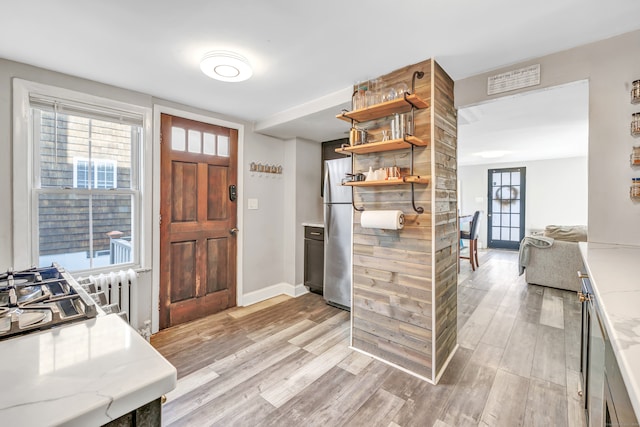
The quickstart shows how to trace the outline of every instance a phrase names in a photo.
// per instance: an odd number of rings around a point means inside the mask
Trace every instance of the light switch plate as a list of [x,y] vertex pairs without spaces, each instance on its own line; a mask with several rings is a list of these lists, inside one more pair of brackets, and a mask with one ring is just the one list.
[[256,198],[249,198],[247,201],[248,209],[251,210],[257,210],[258,208],[258,199]]

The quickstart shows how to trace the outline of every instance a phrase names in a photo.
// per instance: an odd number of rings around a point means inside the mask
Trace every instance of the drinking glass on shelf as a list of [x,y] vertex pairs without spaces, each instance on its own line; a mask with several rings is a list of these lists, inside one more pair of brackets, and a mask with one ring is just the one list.
[[356,110],[366,108],[366,94],[368,90],[368,81],[363,81],[355,83],[355,93],[352,98],[352,110]]
[[365,97],[365,101],[366,107],[370,107],[376,104],[375,100],[375,96],[373,91],[369,89],[369,90],[366,91]]
[[381,102],[381,88],[382,84],[381,80],[378,78],[369,81],[369,91],[370,93],[368,106],[372,106],[377,104]]
[[409,135],[414,135],[413,132],[413,122],[411,114],[405,114],[405,133]]
[[406,83],[402,82],[397,85],[396,86],[397,97],[400,98],[404,97],[404,94],[410,92]]
[[391,87],[386,90],[387,97],[387,101],[391,101],[396,99],[397,97],[397,92],[395,88],[393,87]]

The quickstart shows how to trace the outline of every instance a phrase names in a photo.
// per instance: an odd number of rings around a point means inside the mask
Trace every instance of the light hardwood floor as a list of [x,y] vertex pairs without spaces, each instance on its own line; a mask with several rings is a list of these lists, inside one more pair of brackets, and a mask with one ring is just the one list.
[[152,337],[152,343],[178,370],[178,388],[167,395],[168,400],[163,409],[163,424],[174,426],[390,426],[585,426],[579,369],[580,347],[580,308],[575,293],[529,285],[517,273],[517,252],[489,251],[480,254],[480,268],[473,273],[468,262],[462,262],[459,280],[458,312],[459,348],[438,385],[434,386],[348,348],[349,330],[349,313],[326,305],[320,296],[308,294],[298,298],[279,297],[249,307],[232,309],[203,319],[162,331]]

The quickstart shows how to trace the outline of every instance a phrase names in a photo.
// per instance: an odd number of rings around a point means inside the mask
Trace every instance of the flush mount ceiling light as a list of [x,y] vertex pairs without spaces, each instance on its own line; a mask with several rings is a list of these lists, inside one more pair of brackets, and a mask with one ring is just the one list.
[[229,51],[214,51],[206,53],[201,61],[200,66],[203,73],[212,78],[227,82],[239,82],[249,79],[253,73],[247,59],[240,55]]

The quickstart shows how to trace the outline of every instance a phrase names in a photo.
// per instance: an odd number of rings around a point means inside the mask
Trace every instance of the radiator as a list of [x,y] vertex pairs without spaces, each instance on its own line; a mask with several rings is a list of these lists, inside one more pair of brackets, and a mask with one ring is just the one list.
[[135,301],[137,277],[137,273],[132,269],[91,276],[77,279],[78,283],[83,286],[101,308],[108,313],[117,313],[130,324],[136,326],[137,324],[137,301]]

